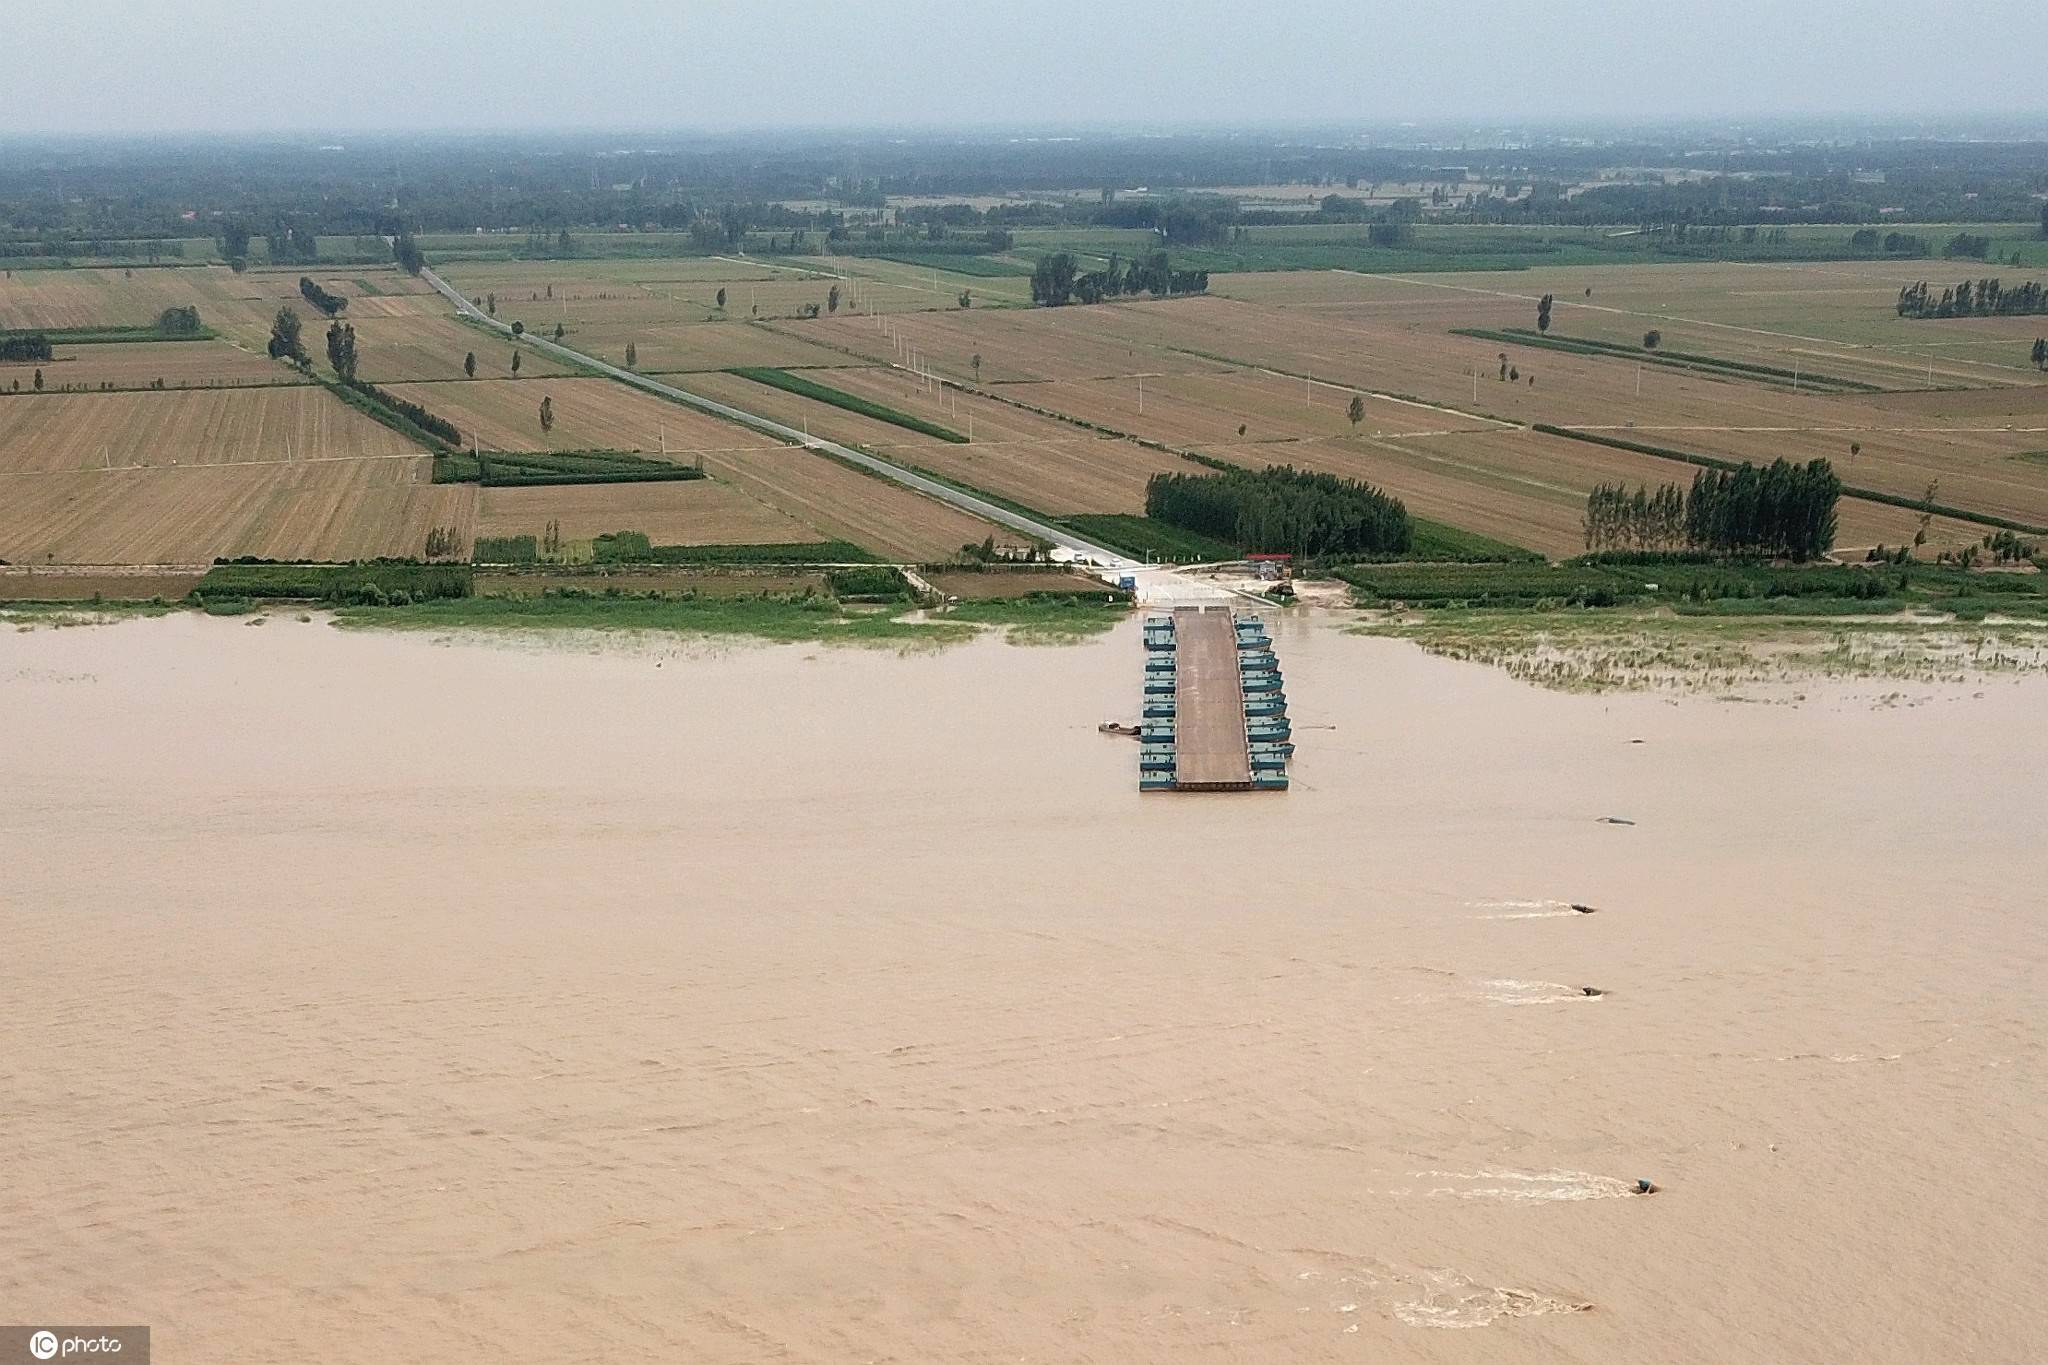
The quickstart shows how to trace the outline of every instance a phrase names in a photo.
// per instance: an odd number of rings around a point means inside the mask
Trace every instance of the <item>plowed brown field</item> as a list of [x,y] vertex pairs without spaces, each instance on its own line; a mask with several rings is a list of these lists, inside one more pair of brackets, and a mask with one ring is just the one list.
[[477,491],[473,485],[432,485],[430,458],[315,461],[289,465],[249,464],[0,475],[0,557],[18,563],[63,562],[93,564],[204,563],[216,557],[251,555],[279,558],[340,559],[421,554],[429,528],[454,526],[466,542],[473,522]]
[[578,540],[620,530],[642,530],[657,544],[744,544],[805,542],[822,538],[812,528],[761,502],[734,485],[718,478],[677,482],[483,489],[477,523],[477,534],[491,536],[542,535],[549,521],[556,521],[564,539]]
[[[701,450],[774,444],[767,437],[606,379],[572,377],[556,379],[486,380],[392,385],[391,391],[456,424],[468,441],[472,436],[486,449],[519,450],[618,449],[658,452],[665,432],[669,452],[682,456]],[[555,427],[543,433],[538,419],[542,398],[552,398]]]
[[40,363],[0,363],[0,389],[10,389],[17,380],[25,393],[32,390],[33,371],[42,369],[47,390],[91,391],[108,382],[118,388],[146,388],[160,378],[168,388],[309,383],[262,352],[243,349],[223,341],[56,345],[54,360]]
[[418,454],[416,446],[314,386],[83,394],[18,395],[0,399],[0,472],[209,464],[251,461],[297,461]]

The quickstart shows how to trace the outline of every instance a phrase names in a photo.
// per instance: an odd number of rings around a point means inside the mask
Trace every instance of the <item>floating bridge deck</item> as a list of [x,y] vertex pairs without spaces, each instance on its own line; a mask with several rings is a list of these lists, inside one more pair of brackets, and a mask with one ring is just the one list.
[[1140,766],[1140,790],[1218,791],[1283,790],[1287,787],[1286,760],[1293,753],[1280,673],[1261,620],[1255,616],[1240,617],[1226,608],[1179,608],[1170,616],[1154,616],[1145,622],[1145,703]]

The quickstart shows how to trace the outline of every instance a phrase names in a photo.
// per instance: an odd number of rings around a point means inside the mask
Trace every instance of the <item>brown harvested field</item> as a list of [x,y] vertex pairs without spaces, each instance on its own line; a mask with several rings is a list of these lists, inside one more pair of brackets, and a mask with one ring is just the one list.
[[[974,443],[952,443],[734,375],[708,374],[687,377],[681,385],[700,395],[737,406],[824,438],[859,447],[902,464],[931,471],[1051,515],[1142,511],[1145,481],[1155,469],[1191,469],[1186,460],[1124,440],[1094,436],[1082,429],[984,399],[963,399],[1007,424],[983,443],[984,428],[976,415]],[[903,395],[881,371],[844,369],[807,373],[819,382],[889,400]],[[950,393],[922,399],[917,406],[934,421],[948,425],[955,416]]]
[[1987,273],[1980,263],[1920,260],[1803,263],[1685,262],[1479,273],[1361,274],[1343,271],[1216,275],[1211,280],[1212,294],[1355,321],[1439,326],[1532,326],[1536,299],[1546,291],[1556,296],[1554,332],[1636,344],[1650,327],[1664,332],[1664,347],[1788,366],[1797,362],[1838,376],[1893,387],[1923,387],[1931,361],[1936,384],[2002,384],[2022,379],[2028,338],[2023,318],[1910,321],[1896,316],[1897,290],[1920,279],[1942,285]]
[[893,364],[915,352],[933,371],[961,383],[974,380],[973,355],[982,355],[981,381],[987,385],[1047,380],[1126,377],[1141,373],[1219,374],[1236,367],[1184,352],[1173,352],[1129,336],[1114,322],[1119,307],[1098,306],[1049,309],[957,310],[910,314],[886,319],[886,330],[877,330],[874,319],[839,319],[774,324],[777,330],[828,345],[876,363]]
[[0,475],[0,557],[16,563],[139,564],[197,564],[222,556],[341,559],[421,554],[429,528],[454,527],[466,542],[471,532],[478,490],[472,485],[431,485],[431,459],[361,459],[282,464],[243,464]]
[[741,366],[826,366],[846,363],[845,356],[802,339],[747,322],[644,324],[595,323],[570,330],[563,343],[610,363],[624,365],[626,345],[634,345],[637,370],[648,373],[690,373]]
[[89,569],[61,566],[0,566],[0,601],[26,602],[107,600],[112,601],[146,601],[159,596],[170,602],[186,596],[203,576],[203,568],[167,571],[152,569],[120,570],[99,566]]
[[484,536],[541,535],[552,519],[566,540],[582,540],[621,529],[643,531],[657,544],[747,544],[804,542],[822,539],[813,529],[722,480],[709,478],[689,481],[520,488],[487,488],[482,491],[476,533]]
[[1125,439],[1098,435],[1064,422],[1019,409],[1001,400],[934,386],[926,390],[906,371],[873,368],[840,370],[810,377],[972,436],[969,445],[936,443],[918,450],[917,462],[946,476],[1054,515],[1142,511],[1146,481],[1155,472],[1188,472],[1190,464],[1171,453],[1154,450]]
[[[770,418],[814,435],[918,462],[929,447],[949,444],[937,438],[734,375],[707,373],[675,379],[675,387]],[[807,371],[806,376],[831,387],[848,371]]]
[[[708,471],[829,539],[846,539],[893,559],[924,560],[942,557],[994,533],[1001,544],[1015,540],[983,521],[894,484],[738,426],[605,379],[565,379],[405,385],[393,389],[478,435],[484,447],[514,450],[609,448],[658,452],[665,427],[669,454],[678,461],[702,458]],[[557,426],[544,437],[536,416],[542,395],[553,397]],[[763,388],[730,376],[717,376],[722,381]]]
[[[303,300],[297,286],[303,272],[350,299],[349,319],[430,308],[437,313],[447,310],[437,297],[422,297],[428,286],[394,268],[346,267],[335,270],[260,269],[238,274],[223,266],[159,268],[20,271],[0,282],[0,328],[116,326],[138,326],[153,323],[164,309],[176,306],[197,307],[203,323],[250,351],[261,356],[277,309],[291,305],[302,316],[310,350],[319,355],[326,319]],[[369,280],[380,292],[372,296],[360,287],[359,280]]]
[[[659,452],[665,431],[668,452],[682,459],[701,451],[777,445],[766,436],[605,378],[567,378],[459,381],[390,385],[390,392],[420,404],[454,424],[486,449],[529,450],[617,449]],[[543,396],[552,399],[555,425],[551,432],[542,432],[538,413]]]
[[[829,317],[831,288],[840,286],[840,317],[955,308],[962,287],[984,301],[1027,298],[1021,278],[983,279],[942,273],[935,284],[930,270],[889,261],[820,259],[815,266],[734,258],[703,257],[511,262],[454,262],[442,268],[443,277],[469,297],[480,300],[495,292],[501,319],[523,321],[533,330],[550,330],[559,321],[569,328],[796,318],[806,304],[815,304]],[[719,310],[716,295],[722,287],[727,296],[725,309]]]
[[98,326],[139,326],[153,323],[165,308],[190,305],[198,307],[203,321],[215,326],[215,313],[249,291],[227,267],[178,267],[135,270],[129,273],[117,268],[18,271],[0,282],[0,328],[68,328]]
[[992,536],[998,545],[1022,544],[1020,536],[887,480],[810,451],[780,445],[772,448],[705,455],[706,469],[809,525],[825,538],[848,540],[898,562],[935,562]]
[[[1098,333],[1139,352],[1168,357],[1199,350],[1318,379],[1314,392],[1321,415],[1304,403],[1310,385],[1301,377],[1162,377],[1147,379],[1146,411],[1138,414],[1135,377],[998,386],[995,391],[1173,445],[1234,439],[1237,420],[1247,425],[1247,438],[1304,436],[1338,423],[1351,391],[1405,395],[1449,410],[1368,398],[1363,433],[1483,430],[1490,418],[1581,427],[1654,444],[1735,459],[1832,458],[1848,481],[1914,499],[1938,479],[1946,502],[2035,524],[2048,524],[2048,466],[2006,458],[2042,446],[2047,423],[1962,416],[1921,419],[1884,406],[1889,396],[1824,396],[1646,368],[1638,396],[1634,366],[1599,358],[1511,350],[1538,384],[1499,382],[1495,348],[1428,330],[1350,323],[1221,298],[1056,310],[1091,316]],[[1250,461],[1284,454],[1253,449],[1230,457]],[[1025,368],[1050,368],[1036,349],[1021,362]],[[1863,447],[1852,461],[1847,449],[1852,441]]]
[[146,388],[160,378],[168,388],[250,385],[295,384],[308,382],[265,354],[218,341],[156,342],[56,346],[54,360],[36,364],[0,363],[0,389],[10,389],[18,381],[23,392],[31,390],[34,370],[42,369],[46,390],[96,390],[104,383],[119,388]]
[[16,396],[0,399],[0,472],[321,460],[417,455],[419,450],[403,437],[355,411],[318,386]]
[[[357,335],[359,376],[377,384],[422,381],[465,381],[464,356],[476,354],[478,380],[509,378],[513,344],[508,340],[459,323],[451,315],[420,314],[408,316],[349,317]],[[519,347],[522,377],[574,374],[568,366],[530,347]],[[309,342],[309,348],[324,365],[324,326],[316,343]]]
[[[1415,514],[1558,556],[1584,552],[1582,519],[1587,493],[1600,482],[1688,485],[1695,470],[1680,463],[1519,429],[1383,439],[1340,438],[1298,442],[1279,447],[1285,463],[1370,482],[1402,498]],[[1839,544],[1849,547],[1910,541],[1918,520],[1911,511],[1845,498],[1841,504]],[[1930,530],[1930,551],[1978,539],[1984,528],[1938,518]]]

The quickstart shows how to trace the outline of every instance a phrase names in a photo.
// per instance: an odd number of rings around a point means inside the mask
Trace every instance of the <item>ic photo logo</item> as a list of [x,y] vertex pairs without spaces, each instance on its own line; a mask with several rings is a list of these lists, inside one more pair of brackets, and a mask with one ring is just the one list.
[[51,1330],[43,1329],[32,1333],[28,1340],[29,1353],[37,1361],[49,1361],[54,1359],[71,1360],[118,1354],[124,1350],[124,1341],[118,1336],[107,1333],[95,1335],[68,1335],[61,1337]]

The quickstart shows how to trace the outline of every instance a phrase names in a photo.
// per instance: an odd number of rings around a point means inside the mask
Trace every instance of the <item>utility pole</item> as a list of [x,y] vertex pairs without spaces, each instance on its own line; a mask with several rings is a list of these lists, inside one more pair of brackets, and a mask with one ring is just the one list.
[[1137,377],[1138,403],[1138,413],[1143,416],[1144,410],[1144,403],[1143,380],[1144,376],[1141,372]]
[[1636,372],[1635,377],[1635,396],[1640,398],[1642,389],[1642,367],[1639,361],[1635,367]]

